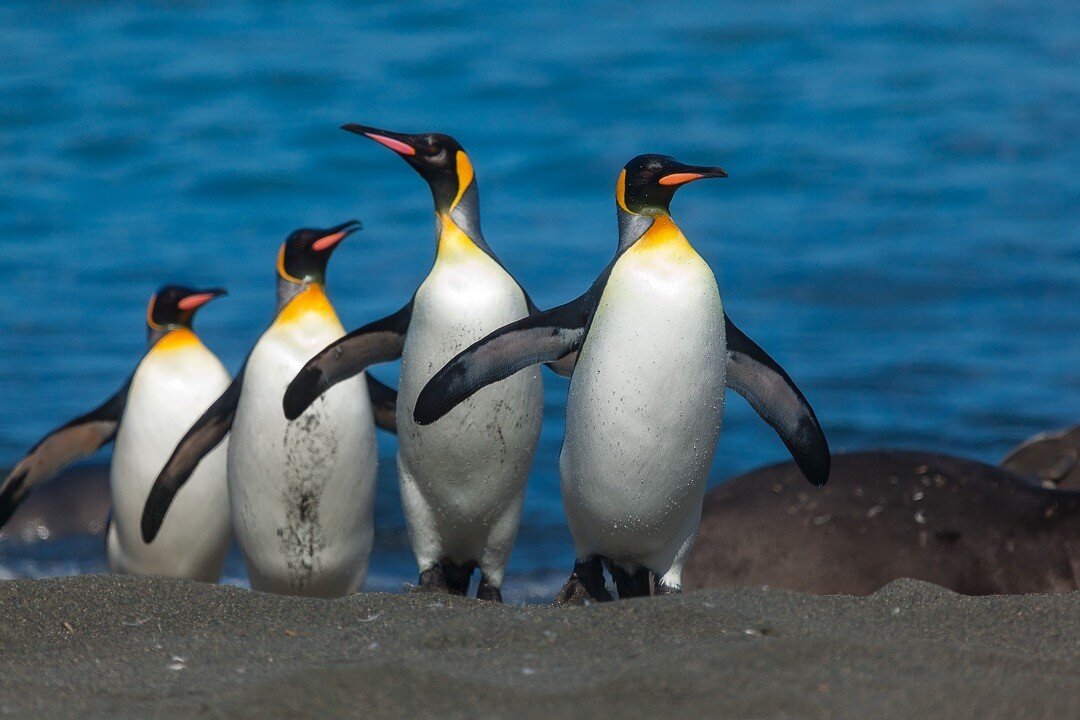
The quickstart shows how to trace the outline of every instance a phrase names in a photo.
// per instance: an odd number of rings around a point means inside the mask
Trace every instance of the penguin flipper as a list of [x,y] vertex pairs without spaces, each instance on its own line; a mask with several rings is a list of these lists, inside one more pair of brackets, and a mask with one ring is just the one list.
[[89,412],[70,421],[46,435],[25,455],[0,484],[0,528],[8,521],[21,503],[38,483],[48,479],[77,460],[94,452],[114,439],[122,416],[133,375],[129,377],[121,388],[103,403]]
[[293,420],[298,417],[320,396],[333,385],[357,375],[371,365],[398,359],[401,355],[412,312],[412,299],[408,304],[393,314],[368,324],[344,336],[325,348],[308,361],[291,382],[283,397],[283,409],[286,419]]
[[367,373],[366,377],[368,390],[376,427],[395,435],[397,434],[396,415],[397,391],[381,382]]
[[169,508],[176,495],[191,476],[203,458],[219,445],[231,429],[241,394],[244,371],[243,366],[228,387],[196,421],[179,442],[152,485],[146,502],[141,520],[142,539],[148,544],[153,541],[160,529]]
[[421,425],[431,424],[485,386],[504,379],[531,365],[554,362],[578,352],[584,340],[587,328],[596,306],[598,294],[595,283],[593,289],[571,302],[521,319],[496,330],[461,352],[436,373],[420,392],[414,410],[414,420]]
[[[557,360],[545,363],[545,365],[559,376],[568,378],[572,376],[577,361],[578,353],[575,351]],[[537,306],[523,287],[521,289],[525,297],[529,316],[541,315],[544,311]]]
[[815,486],[822,486],[827,482],[831,464],[831,457],[826,437],[812,408],[802,393],[782,367],[752,340],[743,333],[725,315],[727,351],[726,385],[745,398],[762,419],[776,431],[807,479]]
[[574,351],[558,360],[546,363],[546,366],[558,375],[567,378],[572,377],[578,357],[578,351]]

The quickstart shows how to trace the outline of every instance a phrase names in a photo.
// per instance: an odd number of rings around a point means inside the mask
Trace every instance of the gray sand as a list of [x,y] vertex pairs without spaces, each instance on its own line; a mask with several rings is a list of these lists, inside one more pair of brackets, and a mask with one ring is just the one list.
[[518,718],[614,717],[853,718],[1069,718],[1080,708],[1080,594],[966,597],[917,581],[897,581],[868,597],[817,596],[763,589],[728,589],[578,608],[499,606],[446,596],[362,594],[338,601],[303,600],[197,583],[104,576],[0,582],[0,716],[45,718],[76,717],[495,717]]

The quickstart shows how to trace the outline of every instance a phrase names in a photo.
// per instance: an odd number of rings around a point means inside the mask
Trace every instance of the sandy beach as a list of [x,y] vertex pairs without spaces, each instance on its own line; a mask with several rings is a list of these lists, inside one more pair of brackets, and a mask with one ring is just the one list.
[[1066,718],[1080,703],[1080,594],[965,597],[920,581],[897,581],[868,597],[818,596],[763,589],[727,589],[577,608],[499,606],[466,599],[427,595],[358,594],[340,601],[297,599],[197,583],[104,576],[0,583],[0,716],[41,718],[298,717],[563,717],[916,718]]

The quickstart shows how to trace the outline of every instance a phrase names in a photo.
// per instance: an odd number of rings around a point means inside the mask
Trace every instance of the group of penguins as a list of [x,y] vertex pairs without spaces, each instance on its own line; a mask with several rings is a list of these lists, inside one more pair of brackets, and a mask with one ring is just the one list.
[[[656,153],[635,157],[623,167],[616,184],[618,244],[613,258],[582,296],[542,311],[502,264],[481,233],[477,179],[470,159],[456,139],[439,133],[408,134],[351,124],[342,128],[387,147],[408,163],[431,187],[435,213],[436,257],[428,276],[400,310],[346,334],[324,290],[330,255],[360,224],[352,221],[327,229],[300,229],[290,234],[277,253],[277,313],[233,378],[191,330],[195,311],[225,291],[168,285],[155,292],[147,310],[148,350],[120,390],[97,408],[50,433],[25,455],[0,485],[0,526],[38,483],[113,440],[111,471],[112,513],[107,535],[107,556],[113,572],[218,581],[234,536],[255,590],[330,598],[358,591],[366,573],[373,540],[373,507],[377,460],[375,427],[397,434],[400,494],[419,573],[418,589],[466,595],[478,569],[477,597],[497,602],[520,520],[526,482],[539,435],[543,408],[541,364],[570,379],[560,468],[564,509],[575,547],[575,566],[555,601],[577,604],[611,599],[606,570],[619,597],[676,593],[700,520],[706,480],[717,445],[727,387],[737,391],[775,429],[812,485],[825,484],[832,459],[813,409],[785,371],[726,317],[714,275],[671,218],[669,205],[677,189],[697,179],[727,177],[722,168],[690,165]],[[365,374],[367,367],[401,358],[398,391]]]

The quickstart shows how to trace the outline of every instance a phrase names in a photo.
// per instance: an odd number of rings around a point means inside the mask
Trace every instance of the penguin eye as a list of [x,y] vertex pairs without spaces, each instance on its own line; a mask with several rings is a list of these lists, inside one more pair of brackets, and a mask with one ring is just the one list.
[[434,158],[443,153],[444,149],[437,143],[435,139],[431,137],[427,137],[424,141],[424,154],[429,157]]

